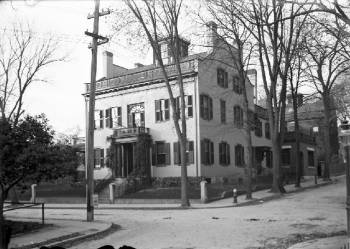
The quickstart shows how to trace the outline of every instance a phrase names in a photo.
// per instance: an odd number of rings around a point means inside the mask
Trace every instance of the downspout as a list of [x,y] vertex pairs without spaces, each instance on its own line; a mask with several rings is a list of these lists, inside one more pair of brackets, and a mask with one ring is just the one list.
[[194,88],[194,102],[195,106],[194,110],[195,124],[195,140],[196,154],[195,152],[196,160],[196,176],[202,176],[201,168],[199,164],[199,154],[200,148],[199,150],[200,142],[198,142],[199,137],[200,139],[199,132],[199,122],[198,122],[200,117],[198,115],[198,90],[199,74],[199,62],[197,59],[197,77],[195,77]]

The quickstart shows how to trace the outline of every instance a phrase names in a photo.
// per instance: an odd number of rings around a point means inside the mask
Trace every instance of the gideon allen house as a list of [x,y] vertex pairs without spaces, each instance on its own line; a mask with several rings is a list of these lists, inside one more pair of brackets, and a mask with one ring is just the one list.
[[[155,59],[152,65],[135,64],[135,68],[129,69],[113,64],[113,54],[107,51],[103,52],[103,65],[104,77],[96,83],[95,132],[95,178],[106,177],[98,172],[107,172],[114,177],[123,178],[139,175],[155,177],[179,177],[181,173],[179,144],[172,118],[174,111],[171,106],[168,93],[160,67]],[[227,52],[218,50],[188,55],[189,41],[182,40],[181,68],[183,73],[185,100],[186,104],[185,109],[188,139],[187,152],[188,176],[211,178],[219,177],[236,178],[244,178],[245,164],[247,160],[247,153],[245,135],[243,127],[242,88],[238,83],[237,74],[229,65],[231,59],[227,57]],[[270,132],[266,110],[254,104],[254,86],[249,79],[246,83],[249,99],[249,107],[255,120],[255,128],[252,132],[255,159],[254,174],[259,175],[269,174],[272,163]],[[176,81],[177,72],[168,48],[168,44],[165,39],[161,44],[162,54],[176,99],[176,105],[179,109],[179,90]],[[87,85],[86,100],[86,113],[87,115],[89,85]],[[251,69],[250,78],[256,77],[256,71]]]

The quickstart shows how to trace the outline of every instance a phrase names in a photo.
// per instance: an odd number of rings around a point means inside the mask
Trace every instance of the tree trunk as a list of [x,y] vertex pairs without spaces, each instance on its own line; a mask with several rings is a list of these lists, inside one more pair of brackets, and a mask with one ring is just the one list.
[[285,193],[285,191],[283,187],[283,182],[281,176],[280,159],[281,147],[278,135],[274,134],[273,133],[271,137],[272,142],[273,162],[273,180],[271,192],[276,193]]
[[188,200],[187,185],[188,187],[187,180],[187,171],[186,152],[186,145],[187,143],[186,138],[181,137],[180,146],[181,144],[181,207],[189,207],[190,205],[189,198]]
[[301,172],[302,172],[301,168],[300,157],[300,139],[299,130],[298,111],[297,95],[292,93],[293,100],[293,113],[294,123],[295,143],[296,147],[295,145],[294,157],[296,161],[295,168],[296,177],[295,180],[295,187],[300,187]]
[[325,161],[323,175],[323,180],[327,181],[330,180],[330,161],[331,157],[330,142],[330,130],[329,132],[330,126],[330,121],[331,117],[330,110],[330,98],[326,93],[322,96],[324,108],[324,120],[323,124],[324,128],[323,135],[324,133],[324,143],[325,157]]
[[[244,126],[247,145],[247,150],[248,158],[246,172],[247,179],[246,194],[246,199],[252,199],[252,170],[254,163],[253,147],[252,146],[251,128],[250,121],[248,116],[249,112],[248,103],[248,99],[245,84],[245,78],[243,75],[243,79],[241,83],[241,84],[243,88],[243,95],[244,99],[243,104],[243,111],[244,113],[243,118],[243,122]],[[244,72],[242,68],[242,72]]]

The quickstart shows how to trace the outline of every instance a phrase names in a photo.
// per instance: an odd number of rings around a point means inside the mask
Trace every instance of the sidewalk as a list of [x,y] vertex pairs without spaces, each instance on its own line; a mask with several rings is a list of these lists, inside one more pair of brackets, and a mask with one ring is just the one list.
[[[45,224],[50,224],[45,227],[33,232],[29,233],[16,235],[12,237],[10,243],[9,248],[15,249],[19,248],[24,249],[37,248],[43,246],[43,245],[48,246],[59,245],[63,246],[69,244],[71,244],[77,241],[105,233],[112,229],[112,223],[98,222],[99,221],[92,222],[88,222],[73,220],[54,220],[48,219]],[[21,221],[25,221],[26,219],[21,218]]]
[[350,245],[350,240],[345,236],[338,236],[334,237],[326,238],[311,240],[296,244],[291,247],[287,248],[290,249],[348,249]]

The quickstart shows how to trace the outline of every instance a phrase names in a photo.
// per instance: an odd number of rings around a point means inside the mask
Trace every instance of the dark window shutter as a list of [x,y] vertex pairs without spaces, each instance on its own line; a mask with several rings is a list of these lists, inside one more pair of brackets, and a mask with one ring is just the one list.
[[210,142],[210,164],[214,164],[214,143],[212,142]]
[[227,88],[228,86],[228,72],[225,71],[224,78],[224,87]]
[[174,164],[180,164],[179,155],[179,142],[174,142],[173,145],[174,149],[173,147],[174,153]]
[[230,145],[228,144],[226,144],[226,150],[227,160],[227,164],[228,164],[232,163],[230,161]]
[[222,158],[222,145],[224,144],[220,143],[219,144],[219,164],[222,164],[223,163]]
[[206,159],[205,152],[205,141],[203,140],[201,140],[201,147],[200,145],[201,149],[201,164],[202,164],[206,165],[207,163],[205,159]]
[[104,124],[104,118],[103,120],[104,115],[103,114],[103,110],[101,110],[100,113],[100,128],[103,128],[104,127],[103,122]]
[[156,158],[156,144],[152,144],[152,164],[153,166],[157,165]]
[[122,108],[120,107],[118,107],[117,111],[118,115],[118,119],[117,122],[118,126],[122,126]]
[[213,118],[213,105],[212,100],[209,96],[208,101],[209,99],[209,120],[212,120]]
[[166,156],[165,163],[166,165],[170,165],[170,143],[166,143],[164,144]]

